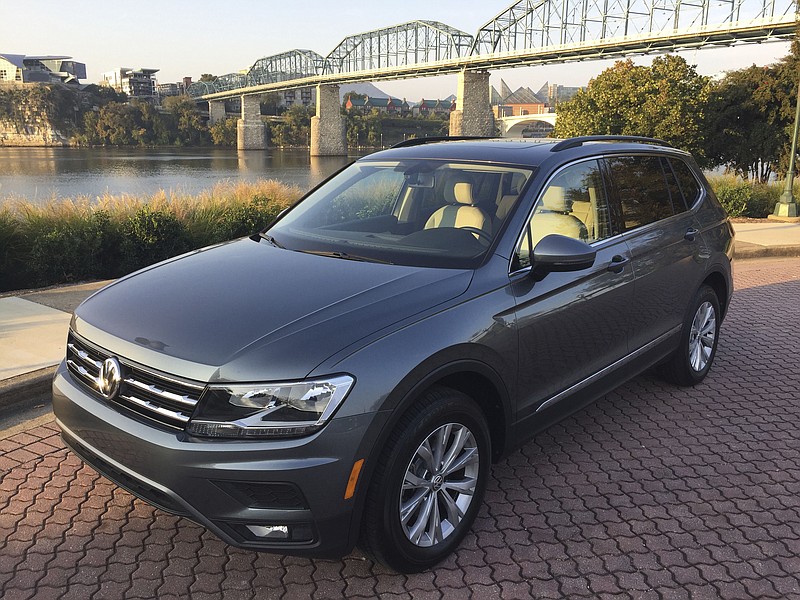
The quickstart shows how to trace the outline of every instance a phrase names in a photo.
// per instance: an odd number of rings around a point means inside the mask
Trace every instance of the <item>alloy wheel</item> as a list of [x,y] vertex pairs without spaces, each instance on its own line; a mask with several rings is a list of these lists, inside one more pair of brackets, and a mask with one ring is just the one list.
[[699,306],[693,320],[689,337],[689,361],[691,366],[694,371],[699,372],[703,371],[707,366],[713,351],[716,334],[716,316],[714,308],[710,302],[706,301]]
[[400,494],[399,515],[402,529],[409,541],[419,547],[430,547],[442,541],[454,532],[464,517],[476,492],[480,467],[479,449],[474,436],[468,427],[457,423],[450,423],[441,426],[427,436],[417,449],[406,469]]

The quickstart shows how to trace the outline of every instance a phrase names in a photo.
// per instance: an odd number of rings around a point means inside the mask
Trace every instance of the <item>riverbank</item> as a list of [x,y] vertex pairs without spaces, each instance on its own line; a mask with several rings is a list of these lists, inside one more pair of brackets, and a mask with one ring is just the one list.
[[153,263],[187,251],[249,234],[264,227],[302,194],[301,188],[272,180],[261,180],[256,182],[220,183],[198,194],[162,191],[146,197],[125,194],[94,197],[83,196],[40,204],[19,200],[5,201],[0,207],[0,292],[77,281],[115,278]]

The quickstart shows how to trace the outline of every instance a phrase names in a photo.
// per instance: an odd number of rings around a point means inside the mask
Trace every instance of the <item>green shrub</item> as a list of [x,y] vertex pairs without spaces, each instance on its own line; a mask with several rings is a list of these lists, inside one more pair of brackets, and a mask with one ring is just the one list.
[[174,214],[145,205],[138,210],[122,224],[121,265],[123,272],[130,272],[177,255],[189,250],[188,240],[185,228]]
[[717,197],[728,213],[732,217],[764,218],[772,212],[780,196],[782,188],[780,183],[767,184],[744,181],[731,176],[716,176],[708,179]]
[[121,236],[117,223],[113,222],[106,211],[99,210],[85,213],[84,218],[75,218],[67,220],[51,219],[40,221],[37,234],[29,240],[27,269],[32,285],[42,286],[65,282],[114,277],[122,274],[119,264],[119,244]]
[[19,222],[8,208],[0,209],[0,291],[7,289],[13,289],[20,284],[21,266],[20,255],[21,235]]

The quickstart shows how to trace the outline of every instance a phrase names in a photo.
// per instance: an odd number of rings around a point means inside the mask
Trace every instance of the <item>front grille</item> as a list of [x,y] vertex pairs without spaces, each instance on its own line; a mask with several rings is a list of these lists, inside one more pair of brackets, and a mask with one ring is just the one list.
[[205,385],[183,380],[153,371],[121,358],[117,357],[122,371],[122,380],[119,392],[115,398],[108,400],[99,392],[98,379],[103,362],[112,355],[107,352],[82,339],[70,331],[67,347],[67,366],[73,377],[91,390],[97,397],[135,413],[148,419],[175,429],[183,429],[189,420],[203,390]]

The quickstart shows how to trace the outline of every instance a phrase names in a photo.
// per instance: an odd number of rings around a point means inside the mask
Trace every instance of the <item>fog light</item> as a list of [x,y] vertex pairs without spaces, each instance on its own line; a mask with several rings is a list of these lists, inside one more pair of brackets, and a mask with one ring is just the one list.
[[289,527],[286,525],[246,525],[247,529],[256,536],[260,538],[275,539],[289,539]]

